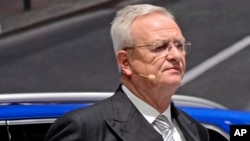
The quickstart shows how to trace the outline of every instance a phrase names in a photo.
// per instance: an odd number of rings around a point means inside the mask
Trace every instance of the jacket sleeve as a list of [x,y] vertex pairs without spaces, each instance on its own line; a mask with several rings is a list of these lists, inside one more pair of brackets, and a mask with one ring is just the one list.
[[43,141],[83,141],[83,136],[84,138],[83,131],[83,126],[79,123],[80,121],[80,117],[76,114],[67,114],[59,118],[52,124],[45,137],[45,140]]

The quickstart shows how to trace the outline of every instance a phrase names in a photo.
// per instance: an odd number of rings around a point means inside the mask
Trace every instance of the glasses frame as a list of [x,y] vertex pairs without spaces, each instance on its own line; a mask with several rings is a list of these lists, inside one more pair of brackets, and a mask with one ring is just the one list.
[[[190,45],[191,47],[191,42],[187,41],[183,42],[178,41],[176,42],[170,42],[166,40],[157,40],[153,43],[148,45],[132,46],[127,46],[122,49],[125,50],[130,49],[145,48],[149,48],[150,50],[150,51],[154,52],[158,52],[157,49],[161,49],[162,52],[166,50],[169,52],[172,48],[174,46],[181,52],[185,53],[186,54],[189,50]],[[182,48],[180,48],[177,46],[182,45]],[[165,48],[164,45],[167,45]]]

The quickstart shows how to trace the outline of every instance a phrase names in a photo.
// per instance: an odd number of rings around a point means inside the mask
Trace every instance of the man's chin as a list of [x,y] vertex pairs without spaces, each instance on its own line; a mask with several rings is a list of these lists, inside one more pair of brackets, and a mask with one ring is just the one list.
[[181,78],[177,79],[173,79],[166,81],[163,82],[165,85],[179,87],[181,84]]

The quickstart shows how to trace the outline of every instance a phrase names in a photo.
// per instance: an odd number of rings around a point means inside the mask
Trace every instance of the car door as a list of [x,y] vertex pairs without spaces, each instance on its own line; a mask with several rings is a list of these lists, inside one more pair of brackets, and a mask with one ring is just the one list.
[[4,141],[8,141],[8,131],[7,133],[8,130],[6,124],[6,122],[4,121],[0,121],[0,139]]

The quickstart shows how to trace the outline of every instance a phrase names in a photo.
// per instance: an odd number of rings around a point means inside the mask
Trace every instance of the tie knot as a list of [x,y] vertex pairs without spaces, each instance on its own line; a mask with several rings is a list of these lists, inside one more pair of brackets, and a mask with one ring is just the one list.
[[170,129],[171,125],[170,127],[170,123],[168,119],[166,119],[168,118],[163,115],[159,115],[154,122],[155,122],[156,126],[162,131],[168,129]]
[[166,116],[165,116],[161,114],[156,118],[163,121],[164,121],[168,123],[169,122]]
[[159,129],[163,137],[164,141],[174,141],[173,136],[173,132],[172,132],[170,123],[168,119],[163,115],[159,115],[154,122],[155,126]]

